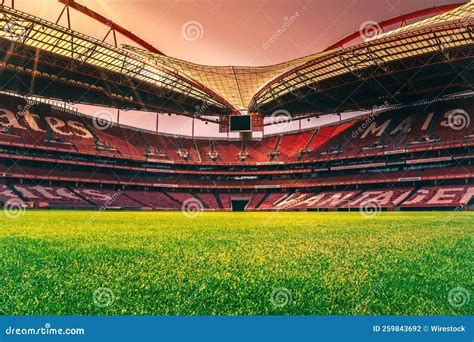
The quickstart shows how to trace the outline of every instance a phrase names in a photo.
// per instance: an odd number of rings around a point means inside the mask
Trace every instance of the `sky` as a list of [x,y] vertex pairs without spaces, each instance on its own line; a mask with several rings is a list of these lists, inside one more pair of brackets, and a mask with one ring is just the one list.
[[[274,64],[318,52],[347,35],[358,30],[367,22],[377,22],[419,9],[463,1],[433,0],[77,0],[77,2],[103,15],[112,21],[126,28],[168,55],[201,64],[214,65],[245,65],[254,66]],[[56,0],[15,0],[15,8],[51,21],[55,22],[64,6]],[[71,10],[72,29],[103,40],[108,28],[96,23],[82,14]],[[124,123],[153,129],[156,125],[154,115],[130,112],[122,113],[120,119]],[[160,117],[160,130],[174,132],[179,128],[187,135],[190,131],[190,127],[181,127],[186,120],[175,117]],[[216,129],[215,125],[206,125],[199,123],[196,129],[206,134]],[[269,40],[281,27],[285,27],[284,32],[277,35],[276,39]],[[88,107],[81,107],[81,111],[85,111],[93,114],[96,109]],[[119,43],[130,43],[125,38],[118,36]],[[66,25],[65,16],[58,23]],[[316,124],[305,121],[302,126]],[[293,123],[294,128],[300,128],[297,124]],[[11,0],[5,0],[8,6]],[[114,118],[116,113],[112,111]]]

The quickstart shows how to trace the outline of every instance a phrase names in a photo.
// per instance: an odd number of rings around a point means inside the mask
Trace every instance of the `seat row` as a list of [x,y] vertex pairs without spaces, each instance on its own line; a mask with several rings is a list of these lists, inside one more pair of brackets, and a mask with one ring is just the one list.
[[216,164],[261,163],[275,162],[286,163],[324,158],[354,156],[372,153],[386,153],[394,150],[465,143],[474,143],[474,130],[471,123],[470,113],[474,112],[472,97],[456,99],[424,105],[415,106],[381,112],[374,112],[358,119],[298,132],[267,136],[260,140],[241,141],[206,138],[195,138],[164,135],[117,125],[87,116],[65,111],[51,106],[35,104],[30,106],[23,98],[4,95],[0,95],[0,144],[25,145],[37,148],[52,149],[75,153],[167,162]]
[[235,201],[245,201],[245,210],[358,210],[370,212],[381,210],[420,208],[465,207],[472,204],[474,197],[474,184],[467,185],[424,186],[417,189],[410,187],[376,188],[363,190],[350,190],[303,192],[297,191],[292,193],[256,191],[252,192],[230,193],[216,193],[203,192],[195,193],[185,192],[133,190],[117,190],[86,187],[68,187],[53,185],[0,184],[0,202],[5,204],[14,201],[19,201],[31,207],[44,208],[60,208],[91,209],[95,208],[114,209],[194,210],[232,210]]

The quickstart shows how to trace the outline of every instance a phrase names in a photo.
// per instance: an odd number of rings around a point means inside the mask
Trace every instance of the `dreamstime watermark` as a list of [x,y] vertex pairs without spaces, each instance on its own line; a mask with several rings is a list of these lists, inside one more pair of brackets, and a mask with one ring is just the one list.
[[451,211],[449,215],[448,215],[442,220],[442,224],[445,226],[448,225],[451,220],[455,217],[457,213],[463,210],[463,207],[461,206],[457,206]]
[[362,40],[366,40],[374,37],[384,32],[382,28],[377,22],[370,20],[362,23],[359,28],[359,34]]
[[26,113],[30,111],[34,102],[30,99],[26,99],[26,104],[24,105],[18,105],[17,108],[17,116],[20,117],[24,116],[25,114]]
[[470,295],[469,291],[465,288],[461,287],[455,287],[450,290],[448,294],[448,303],[452,306],[456,308],[460,308],[461,307],[468,304],[470,300]]
[[380,213],[381,211],[381,207],[378,201],[369,200],[364,202],[359,206],[359,211],[364,218],[369,218],[369,219],[377,217]]
[[292,303],[292,295],[290,291],[286,288],[282,287],[280,287],[273,290],[270,295],[270,302],[271,302],[273,306],[281,308]]
[[374,105],[373,104],[372,109],[373,113],[375,111],[379,111],[386,108],[390,107],[390,103],[387,101],[383,101],[385,102],[379,105]]
[[370,114],[361,124],[357,126],[357,128],[352,131],[352,138],[354,139],[356,138],[365,131],[365,129],[369,127],[376,119],[379,115],[381,110],[389,107],[391,105],[386,101],[381,105],[374,105]]
[[269,47],[280,38],[280,36],[284,34],[289,27],[300,17],[300,14],[297,10],[293,15],[289,16],[285,16],[282,25],[270,36],[262,45],[263,49],[267,49]]
[[113,117],[112,113],[108,110],[103,109],[105,110],[100,110],[95,113],[93,119],[92,118],[93,125],[96,129],[101,130],[105,130],[111,127],[112,125]]
[[106,307],[110,306],[114,302],[115,298],[114,292],[109,288],[105,287],[98,287],[93,293],[92,300],[93,298],[93,303],[98,307]]
[[104,204],[100,207],[98,211],[97,211],[87,220],[87,224],[90,225],[94,222],[101,213],[111,207],[112,205],[117,199],[121,194],[121,190],[120,189],[118,190],[110,196],[107,199]]
[[15,219],[25,214],[26,204],[19,198],[11,198],[4,203],[4,212],[7,217]]
[[447,117],[448,126],[454,130],[461,130],[470,126],[470,115],[465,110],[461,109],[453,109],[455,110],[451,110],[446,113]]
[[352,131],[352,138],[354,139],[356,138],[365,131],[365,129],[371,125],[375,120],[377,118],[378,114],[377,112],[372,112],[361,124],[357,126],[357,128]]
[[388,4],[395,12],[399,12],[397,11],[397,7],[401,2],[401,0],[385,0],[386,4]]
[[203,211],[204,207],[201,201],[195,198],[189,198],[184,201],[182,205],[181,210],[184,216],[188,218],[194,218],[200,215]]
[[187,41],[195,41],[203,38],[204,33],[204,29],[203,26],[200,22],[196,21],[186,21],[188,22],[184,23],[181,29],[181,33],[183,38]]
[[271,114],[272,122],[272,127],[278,130],[285,130],[289,128],[292,122],[292,117],[289,111],[282,109],[280,109],[275,111]]
[[34,328],[19,328],[10,326],[5,329],[5,334],[8,335],[85,335],[85,328],[53,328],[50,323],[44,323],[44,327]]
[[198,117],[204,115],[206,111],[209,107],[210,106],[206,103],[201,104],[203,105],[196,105],[195,108],[196,110],[193,114]]

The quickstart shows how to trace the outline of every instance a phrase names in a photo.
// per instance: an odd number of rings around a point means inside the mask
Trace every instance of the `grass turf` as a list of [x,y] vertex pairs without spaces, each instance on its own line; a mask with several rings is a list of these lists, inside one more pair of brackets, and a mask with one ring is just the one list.
[[[457,308],[448,303],[448,292],[455,287],[462,287],[470,291],[472,283],[472,245],[474,212],[389,212],[367,220],[358,213],[203,213],[198,218],[188,219],[180,213],[136,212],[33,211],[29,211],[15,220],[0,214],[0,314],[27,315],[107,315],[111,314],[198,315],[337,315],[341,314],[422,315],[464,315],[473,313],[472,302]],[[113,290],[114,302],[104,307],[94,305],[93,295],[100,286]]]

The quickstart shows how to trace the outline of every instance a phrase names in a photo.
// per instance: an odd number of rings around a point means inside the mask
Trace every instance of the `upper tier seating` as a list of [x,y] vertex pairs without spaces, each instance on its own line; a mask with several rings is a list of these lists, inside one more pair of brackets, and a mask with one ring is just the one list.
[[473,130],[470,115],[474,108],[473,97],[463,99],[425,104],[382,112],[375,112],[355,124],[342,134],[338,134],[321,147],[321,157],[330,155],[345,156],[355,156],[363,154],[382,153],[395,150],[431,146],[437,146],[474,141]]
[[365,155],[412,148],[443,147],[451,144],[474,143],[474,130],[470,116],[474,109],[472,97],[462,98],[419,105],[380,112],[376,112],[359,119],[300,132],[268,136],[261,140],[242,141],[199,138],[179,137],[168,136],[103,122],[44,104],[30,104],[18,97],[0,95],[0,144],[12,145],[25,145],[36,148],[61,150],[67,152],[80,153],[141,160],[171,161],[176,163],[235,164],[245,163],[292,162]]

